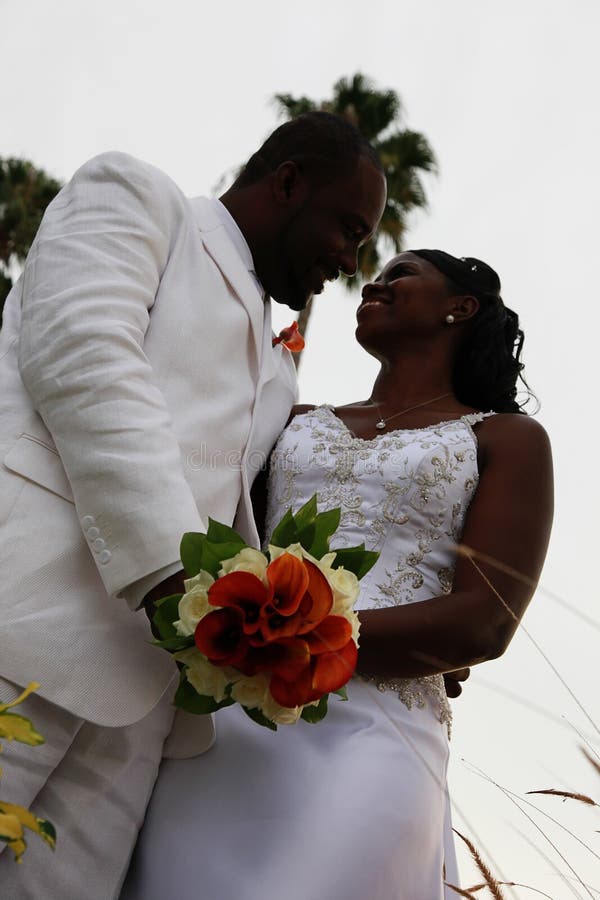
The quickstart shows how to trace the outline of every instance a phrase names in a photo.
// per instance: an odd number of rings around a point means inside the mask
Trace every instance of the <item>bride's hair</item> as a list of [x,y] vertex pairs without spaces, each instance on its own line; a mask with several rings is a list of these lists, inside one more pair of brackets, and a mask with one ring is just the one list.
[[[505,306],[502,300],[500,279],[495,271],[483,261],[470,257],[457,258],[440,250],[411,250],[410,252],[428,261],[445,276],[451,294],[470,294],[479,300],[479,309],[469,322],[454,363],[453,385],[458,401],[484,411],[509,412],[524,412],[523,407],[533,395],[522,374],[524,365],[520,360],[524,339],[518,316],[514,311]],[[520,379],[526,397],[520,404],[517,399],[518,383]]]

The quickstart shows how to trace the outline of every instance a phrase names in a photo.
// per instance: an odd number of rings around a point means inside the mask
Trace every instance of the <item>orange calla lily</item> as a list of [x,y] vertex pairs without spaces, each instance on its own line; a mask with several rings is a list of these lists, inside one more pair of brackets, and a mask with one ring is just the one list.
[[273,672],[270,682],[270,690],[274,699],[283,706],[292,707],[301,706],[319,699],[325,694],[337,690],[347,683],[354,672],[357,660],[357,646],[351,637],[339,650],[327,650],[310,657],[310,664],[297,674],[294,679],[284,676],[288,674],[279,670]]
[[287,682],[292,682],[301,676],[310,667],[311,655],[307,642],[297,638],[284,638],[267,645],[261,649],[260,656],[259,670],[269,672]]
[[305,341],[298,329],[298,324],[295,320],[291,325],[281,330],[278,336],[272,339],[272,345],[273,347],[281,343],[292,352],[299,352],[305,347]]
[[258,577],[252,573],[241,571],[236,571],[223,576],[211,585],[208,591],[208,600],[211,605],[219,607],[231,607],[238,608],[243,614],[242,628],[245,634],[254,634],[260,626],[260,611],[270,599],[270,592]]
[[202,618],[195,629],[195,643],[197,647],[213,664],[221,666],[232,666],[244,671],[244,664],[249,648],[248,638],[244,635],[244,617],[242,611],[234,607],[225,607],[209,613]]
[[302,634],[311,630],[315,625],[323,620],[329,613],[333,605],[333,593],[327,580],[319,568],[308,560],[304,560],[304,565],[308,574],[308,586],[300,608],[304,621],[303,625],[298,631]]
[[[333,594],[325,577],[314,564],[284,553],[267,568],[267,575],[272,584],[274,593],[273,600],[261,609],[261,623],[260,636],[265,642],[308,632],[328,614],[333,604]],[[281,561],[280,566],[271,571]],[[258,642],[258,638],[254,638],[253,643]]]
[[339,650],[323,653],[315,657],[314,669],[312,680],[312,687],[318,697],[324,694],[338,690],[350,679],[354,672],[356,667],[358,650],[354,640],[350,639],[345,646]]
[[283,553],[267,567],[266,573],[271,589],[271,597],[270,602],[280,615],[289,616],[296,612],[309,584],[309,577],[304,561],[289,553]]
[[335,652],[342,649],[352,637],[352,627],[349,621],[341,616],[327,616],[314,630],[302,636],[309,646],[311,655],[316,655],[328,652]]
[[312,674],[310,664],[299,674],[295,680],[289,681],[274,673],[270,679],[269,690],[274,700],[282,706],[292,708],[297,706],[301,706],[313,699],[312,694]]

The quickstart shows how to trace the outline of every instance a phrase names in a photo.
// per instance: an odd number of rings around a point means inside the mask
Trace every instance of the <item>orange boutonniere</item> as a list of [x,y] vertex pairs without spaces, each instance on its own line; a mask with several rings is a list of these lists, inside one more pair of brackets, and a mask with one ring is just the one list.
[[272,338],[272,344],[273,347],[281,343],[292,352],[299,352],[304,348],[305,344],[304,338],[298,329],[298,324],[295,320],[292,325],[281,330],[278,336]]

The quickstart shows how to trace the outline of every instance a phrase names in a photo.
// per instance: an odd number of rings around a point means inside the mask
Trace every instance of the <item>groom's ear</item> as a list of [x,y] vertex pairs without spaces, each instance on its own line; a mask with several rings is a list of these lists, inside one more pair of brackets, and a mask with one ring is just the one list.
[[292,161],[287,161],[280,164],[273,174],[272,179],[272,191],[274,199],[277,205],[282,206],[296,206],[304,201],[307,191],[307,182],[306,178],[296,163]]

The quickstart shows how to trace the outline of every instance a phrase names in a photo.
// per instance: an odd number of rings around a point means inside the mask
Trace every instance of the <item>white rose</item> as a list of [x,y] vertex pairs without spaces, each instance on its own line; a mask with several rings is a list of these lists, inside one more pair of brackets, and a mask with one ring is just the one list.
[[187,667],[186,674],[187,679],[199,694],[213,697],[216,702],[220,702],[226,697],[226,688],[229,682],[224,670],[210,663],[206,657],[195,648],[191,648],[174,653],[174,658]]
[[266,571],[268,561],[263,553],[250,547],[245,547],[232,558],[223,561],[219,576],[223,576],[232,572],[241,571],[248,572],[255,575],[267,586]]
[[353,609],[360,592],[360,585],[357,576],[352,572],[340,567],[336,569],[331,569],[325,574],[332,589],[333,593],[333,603],[331,614],[347,616]]
[[291,708],[284,707],[277,703],[273,698],[269,690],[267,691],[263,702],[262,709],[263,714],[274,723],[283,725],[294,724],[299,718],[303,708],[299,706]]
[[187,636],[193,635],[199,621],[210,611],[214,609],[208,602],[208,590],[214,582],[213,578],[208,572],[202,571],[197,575],[184,581],[186,592],[181,599],[178,606],[179,619],[173,623],[178,635]]
[[359,646],[360,621],[357,613],[353,610],[347,613],[345,617],[349,620],[352,627],[352,637],[357,647]]
[[[307,551],[303,547],[300,543],[294,543],[285,548],[278,547],[274,545],[269,545],[268,550],[271,562],[272,562],[280,556],[287,553],[300,559],[306,559],[318,566],[319,565],[319,561]],[[335,554],[326,554],[334,558]]]
[[231,695],[237,702],[249,709],[257,708],[261,710],[268,690],[269,679],[263,672],[253,676],[246,676],[235,682],[232,688]]
[[303,559],[307,555],[300,543],[294,543],[285,548],[281,548],[274,545],[269,545],[268,550],[271,562],[275,561],[279,557],[286,553],[296,557],[296,558]]

